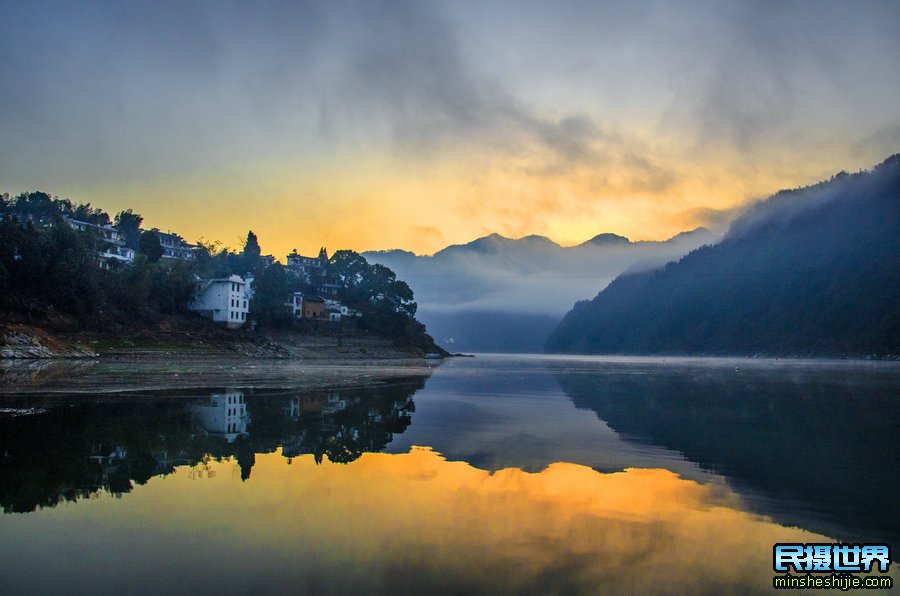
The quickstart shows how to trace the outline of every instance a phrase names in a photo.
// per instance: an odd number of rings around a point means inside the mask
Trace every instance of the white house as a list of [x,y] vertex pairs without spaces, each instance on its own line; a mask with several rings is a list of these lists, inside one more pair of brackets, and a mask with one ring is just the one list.
[[163,251],[162,258],[188,261],[196,259],[196,252],[197,246],[187,242],[178,234],[162,232],[154,227],[151,231],[155,233],[159,239],[161,247]]
[[230,277],[199,281],[194,300],[189,304],[189,309],[209,318],[216,322],[223,323],[230,329],[241,327],[246,321],[249,308],[249,299],[246,294],[246,281],[237,275],[231,275]]
[[287,269],[314,287],[316,292],[322,295],[337,295],[343,286],[341,280],[334,276],[328,275],[324,265],[327,261],[327,257],[323,251],[321,257],[308,257],[299,254],[295,251],[286,256]]
[[241,391],[232,390],[219,394],[212,394],[208,402],[192,406],[192,410],[198,422],[209,435],[222,437],[229,443],[234,442],[240,435],[246,435],[249,419],[243,394]]
[[103,269],[109,269],[111,262],[117,262],[124,265],[133,264],[135,257],[135,251],[125,245],[125,240],[119,233],[118,229],[109,224],[100,225],[68,218],[65,220],[73,229],[90,232],[101,240],[102,245],[98,255],[98,265]]
[[303,276],[309,281],[322,276],[323,272],[322,261],[318,258],[304,256],[294,252],[286,256],[287,268],[297,274]]
[[360,317],[361,313],[357,310],[348,307],[337,300],[329,299],[325,299],[324,302],[325,309],[336,316],[335,316],[330,319],[340,321],[342,317]]
[[295,292],[291,295],[289,304],[293,317],[302,317],[303,305],[303,300],[304,294],[301,292]]
[[134,262],[135,256],[135,251],[127,246],[111,245],[100,252],[100,267],[108,270],[110,261],[116,261],[122,264],[130,264]]

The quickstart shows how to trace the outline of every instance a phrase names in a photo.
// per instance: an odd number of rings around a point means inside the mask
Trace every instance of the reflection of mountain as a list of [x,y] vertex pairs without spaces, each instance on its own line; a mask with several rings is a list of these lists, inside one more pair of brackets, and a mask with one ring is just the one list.
[[367,451],[380,451],[410,424],[414,405],[411,396],[425,384],[422,378],[366,388],[297,394],[226,390],[191,399],[168,398],[74,404],[67,407],[56,407],[31,415],[0,417],[0,504],[5,512],[25,512],[87,497],[101,490],[117,494],[129,492],[135,483],[144,484],[153,476],[170,474],[178,466],[192,465],[211,458],[235,457],[243,479],[249,478],[257,453],[270,453],[281,447],[285,458],[312,452],[317,461],[351,462]]
[[756,368],[742,365],[739,372],[730,367],[711,369],[659,368],[637,374],[558,374],[558,381],[577,407],[589,409],[626,439],[675,449],[704,468],[722,474],[755,506],[783,523],[795,524],[842,539],[867,540],[900,538],[900,518],[896,511],[896,495],[900,494],[900,458],[896,445],[900,424],[900,403],[896,399],[896,371],[886,371],[881,379],[877,369],[828,372],[817,368],[780,370],[771,366]]
[[450,246],[430,256],[418,256],[402,250],[363,253],[368,260],[388,266],[412,286],[419,306],[417,315],[428,327],[430,333],[444,346],[463,350],[519,352],[525,351],[538,352],[560,318],[575,301],[594,295],[623,271],[654,268],[695,248],[718,240],[718,236],[702,227],[664,242],[631,242],[626,238],[612,234],[601,234],[579,246],[563,247],[544,237],[534,235],[514,240],[493,234],[462,245]]

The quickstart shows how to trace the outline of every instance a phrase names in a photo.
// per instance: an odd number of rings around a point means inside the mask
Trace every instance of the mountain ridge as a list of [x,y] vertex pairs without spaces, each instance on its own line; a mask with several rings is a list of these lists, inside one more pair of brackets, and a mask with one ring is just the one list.
[[734,223],[718,245],[701,247],[655,271],[621,275],[591,300],[578,302],[565,316],[544,347],[547,351],[568,353],[859,356],[900,354],[900,221],[900,155],[893,155],[871,170],[854,174],[840,173],[818,184],[779,192],[748,209]]
[[[704,228],[697,228],[664,241],[631,241],[621,236],[599,234],[600,242],[564,247],[543,236],[532,235],[517,239],[491,234],[464,244],[451,245],[431,255],[420,256],[399,249],[362,253],[366,259],[389,267],[410,284],[418,304],[417,316],[425,322],[432,334],[454,350],[483,351],[540,351],[546,338],[572,302],[594,294],[621,272],[657,266],[700,245],[718,241],[719,236]],[[609,241],[611,236],[622,239]]]

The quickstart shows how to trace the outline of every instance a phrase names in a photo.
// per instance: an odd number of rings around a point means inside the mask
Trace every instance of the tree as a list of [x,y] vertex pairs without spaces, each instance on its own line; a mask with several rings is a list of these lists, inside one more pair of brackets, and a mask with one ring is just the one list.
[[145,231],[140,235],[139,242],[139,248],[141,253],[147,256],[148,261],[152,263],[159,261],[163,254],[163,249],[158,235],[152,231]]
[[244,267],[244,271],[240,274],[247,272],[254,272],[258,267],[261,254],[261,249],[259,245],[257,237],[252,230],[248,232],[246,241],[242,253]]
[[[111,223],[109,215],[101,209],[92,207],[90,203],[78,204],[73,207],[71,215],[74,219],[87,222],[92,224],[104,226]],[[55,199],[54,204],[58,206],[62,204],[71,206],[71,202],[67,200],[61,200]]]
[[351,250],[338,250],[329,260],[327,269],[329,275],[339,278],[349,299],[359,300],[360,296],[355,295],[370,272],[371,267],[365,258]]
[[128,247],[136,250],[140,249],[141,226],[143,219],[141,215],[133,212],[131,208],[117,213],[115,219],[115,226],[124,238]]
[[389,268],[380,264],[370,265],[362,255],[350,250],[339,250],[328,261],[328,274],[340,278],[343,287],[340,294],[341,300],[349,306],[360,310],[363,315],[362,327],[378,332],[399,337],[411,338],[424,333],[424,327],[414,319],[417,308],[412,289],[406,283],[396,278],[396,274]]
[[287,300],[293,290],[292,283],[296,283],[293,276],[289,275],[280,263],[275,264],[265,268],[254,282],[254,296],[249,309],[255,315],[261,326],[281,326],[290,324],[292,316],[287,305]]
[[152,273],[149,297],[158,311],[167,314],[181,314],[187,312],[188,305],[194,296],[196,285],[188,264],[184,262],[178,262],[169,268],[157,265]]

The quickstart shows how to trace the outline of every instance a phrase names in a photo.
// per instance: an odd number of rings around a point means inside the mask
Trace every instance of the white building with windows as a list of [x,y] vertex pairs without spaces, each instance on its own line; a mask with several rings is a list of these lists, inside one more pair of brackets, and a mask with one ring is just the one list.
[[124,265],[129,265],[133,263],[135,259],[135,251],[127,246],[112,245],[100,252],[100,267],[104,269],[109,269],[111,262],[115,261]]
[[154,227],[151,231],[155,233],[159,239],[161,247],[163,251],[162,258],[176,260],[180,260],[191,261],[196,259],[196,253],[197,245],[186,242],[180,235],[169,232],[162,232]]
[[249,309],[249,299],[246,293],[246,281],[236,274],[229,277],[198,281],[195,297],[188,308],[216,322],[225,324],[230,329],[239,328],[246,322]]
[[65,220],[71,228],[78,230],[89,232],[101,240],[101,246],[98,252],[98,266],[103,269],[109,269],[111,264],[115,262],[121,265],[131,265],[135,259],[135,251],[127,246],[125,240],[119,233],[118,229],[111,224],[101,225],[68,218]]

